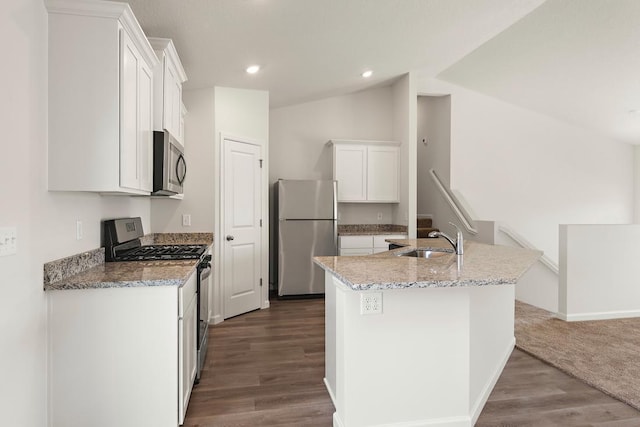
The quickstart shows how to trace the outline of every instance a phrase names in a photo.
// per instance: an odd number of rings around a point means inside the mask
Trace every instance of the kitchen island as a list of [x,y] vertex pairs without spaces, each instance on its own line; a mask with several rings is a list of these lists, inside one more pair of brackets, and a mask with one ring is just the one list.
[[334,426],[347,427],[374,426],[437,426],[466,427],[474,424],[514,347],[514,288],[519,278],[542,254],[536,251],[466,242],[462,258],[450,252],[430,259],[397,256],[418,247],[451,248],[444,239],[392,240],[405,247],[374,255],[350,257],[316,257],[315,262],[325,269],[326,338],[325,383],[335,405]]

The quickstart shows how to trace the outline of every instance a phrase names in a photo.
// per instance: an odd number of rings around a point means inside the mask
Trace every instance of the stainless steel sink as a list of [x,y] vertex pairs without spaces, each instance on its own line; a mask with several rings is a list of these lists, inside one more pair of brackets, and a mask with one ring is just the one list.
[[449,250],[422,249],[420,248],[406,252],[397,254],[397,256],[404,256],[420,258],[433,258],[453,254],[453,251]]

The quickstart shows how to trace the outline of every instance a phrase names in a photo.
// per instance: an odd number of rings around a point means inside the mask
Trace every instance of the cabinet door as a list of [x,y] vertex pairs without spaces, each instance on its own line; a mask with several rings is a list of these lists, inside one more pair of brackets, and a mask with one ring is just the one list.
[[174,82],[173,93],[173,98],[171,108],[173,109],[172,114],[172,119],[173,121],[171,125],[174,135],[179,142],[183,143],[182,134],[180,129],[181,125],[182,117],[182,84],[175,77]]
[[169,131],[173,134],[172,124],[173,122],[173,116],[172,118],[173,111],[172,104],[173,106],[174,90],[173,92],[175,78],[174,74],[169,64],[169,60],[165,57],[164,63],[163,80],[164,78],[163,86],[164,84],[163,97],[163,128]]
[[153,138],[153,99],[152,94],[153,88],[152,71],[145,63],[141,61],[141,66],[139,70],[139,87],[138,94],[139,116],[138,151],[139,189],[152,192],[152,170],[153,154],[152,150]]
[[184,129],[185,117],[187,113],[187,112],[186,108],[182,102],[181,103],[180,126],[179,129],[179,139],[183,144],[184,146]]
[[163,115],[164,113],[163,123],[164,129],[168,130],[178,141],[182,143],[182,139],[180,133],[181,109],[182,103],[182,85],[178,78],[175,70],[170,64],[169,60],[165,57],[164,74],[164,90]]
[[362,145],[334,145],[334,179],[338,181],[338,202],[361,201],[365,201],[367,196],[366,170],[367,154],[367,147]]
[[183,318],[179,320],[181,333],[179,349],[180,364],[180,382],[179,424],[183,424],[196,374],[197,360],[197,310],[196,297],[194,296],[189,303]]
[[120,30],[120,37],[121,46],[120,53],[120,186],[135,189],[139,187],[138,153],[138,75],[140,56],[138,51],[126,31]]
[[373,202],[399,202],[399,151],[398,147],[384,146],[369,146],[367,149],[367,200]]

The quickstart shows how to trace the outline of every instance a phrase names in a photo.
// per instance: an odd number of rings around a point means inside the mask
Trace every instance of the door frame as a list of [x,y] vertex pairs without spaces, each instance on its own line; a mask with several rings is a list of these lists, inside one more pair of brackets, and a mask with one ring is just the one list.
[[210,305],[213,309],[213,323],[217,324],[224,320],[224,300],[225,296],[223,283],[224,273],[224,258],[226,245],[223,244],[224,237],[224,212],[225,202],[224,198],[225,172],[224,166],[225,158],[225,140],[254,145],[260,147],[262,161],[261,176],[261,216],[262,220],[260,250],[260,264],[262,283],[260,306],[262,310],[270,307],[269,297],[269,213],[268,208],[269,204],[268,177],[268,148],[266,142],[246,137],[234,135],[224,132],[220,132],[216,151],[217,159],[215,163],[214,178],[219,177],[214,186],[214,242],[213,265],[214,269],[213,280],[213,289],[210,294],[213,301],[210,301]]

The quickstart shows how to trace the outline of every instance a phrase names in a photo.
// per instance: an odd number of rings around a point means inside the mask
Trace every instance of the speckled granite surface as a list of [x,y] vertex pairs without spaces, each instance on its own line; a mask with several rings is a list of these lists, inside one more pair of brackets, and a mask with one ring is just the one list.
[[104,263],[55,283],[45,284],[45,291],[60,290],[105,288],[122,287],[176,286],[181,286],[189,277],[196,267],[197,260],[185,260],[183,261],[158,261],[112,262]]
[[103,247],[97,249],[61,259],[44,264],[44,285],[46,290],[47,285],[64,280],[83,271],[90,269],[105,262],[105,252]]
[[323,268],[333,274],[353,290],[370,290],[467,286],[475,286],[513,284],[542,256],[543,252],[495,245],[487,245],[469,241],[465,241],[464,254],[461,260],[453,253],[430,259],[396,256],[416,248],[442,248],[451,249],[451,245],[445,240],[440,239],[417,239],[389,240],[393,243],[406,246],[390,251],[372,255],[360,256],[314,257],[315,262]]
[[[198,260],[170,261],[145,261],[104,263],[104,247],[44,264],[44,290],[62,290],[119,287],[158,286],[181,286],[195,268]],[[213,241],[213,233],[157,233],[144,236],[141,240],[142,245],[157,244],[204,244],[211,245]]]
[[211,245],[213,242],[213,233],[156,233],[152,235],[153,237],[153,243],[158,244],[204,244]]
[[338,224],[338,235],[368,235],[391,234],[407,234],[407,226],[392,224]]

